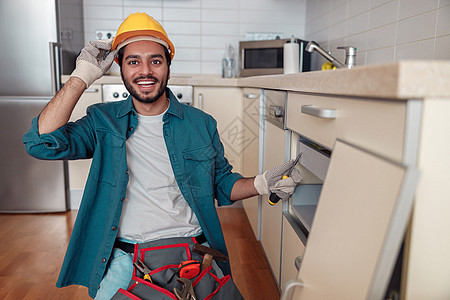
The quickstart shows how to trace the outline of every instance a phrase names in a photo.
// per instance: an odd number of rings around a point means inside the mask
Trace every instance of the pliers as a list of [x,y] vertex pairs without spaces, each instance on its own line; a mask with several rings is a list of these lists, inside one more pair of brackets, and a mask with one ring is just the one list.
[[144,274],[143,279],[149,281],[150,283],[154,283],[153,282],[150,275],[151,270],[140,260],[138,258],[137,262],[134,262],[134,266],[142,273]]
[[178,300],[197,300],[193,288],[192,283],[189,279],[185,278],[178,278],[177,280],[182,286],[182,290],[176,289],[178,288],[174,288],[174,292]]

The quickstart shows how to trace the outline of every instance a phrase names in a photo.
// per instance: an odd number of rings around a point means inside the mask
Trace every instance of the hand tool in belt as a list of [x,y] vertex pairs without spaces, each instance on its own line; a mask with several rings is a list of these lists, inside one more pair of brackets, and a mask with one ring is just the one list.
[[228,257],[219,251],[216,250],[203,245],[197,244],[196,243],[193,247],[193,252],[194,252],[203,256],[203,259],[201,267],[201,272],[211,265],[212,263],[212,259],[214,259],[222,261],[227,261]]
[[150,283],[154,283],[153,282],[150,275],[151,270],[140,260],[138,258],[137,262],[134,262],[134,266],[142,273],[144,274],[143,279],[149,281]]
[[182,290],[180,290],[176,288],[174,288],[174,293],[178,300],[197,300],[196,296],[195,295],[191,281],[186,278],[180,278],[176,280],[182,285]]

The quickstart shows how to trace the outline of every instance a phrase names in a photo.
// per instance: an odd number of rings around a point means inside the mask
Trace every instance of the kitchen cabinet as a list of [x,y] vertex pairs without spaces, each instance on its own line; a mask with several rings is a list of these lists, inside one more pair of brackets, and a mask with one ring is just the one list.
[[404,151],[405,124],[407,104],[405,101],[388,101],[376,99],[340,97],[325,95],[317,95],[294,93],[288,93],[287,127],[320,144],[332,150],[337,137],[364,147],[401,162]]
[[288,220],[288,216],[283,215],[282,226],[282,236],[281,259],[281,270],[280,287],[284,288],[287,282],[292,279],[297,277],[298,271],[295,262],[299,258],[300,262],[304,253],[305,247],[302,241],[299,237],[298,234],[293,228]]
[[390,279],[392,268],[395,263],[397,253],[400,247],[405,228],[409,218],[409,214],[419,173],[414,167],[401,164],[348,143],[338,140],[335,144],[332,157],[317,209],[298,277],[303,286],[296,289],[293,299],[383,299],[386,286]]
[[[350,299],[382,299],[390,281],[392,272],[408,225],[419,174],[416,169],[419,137],[419,127],[421,116],[421,103],[416,100],[405,101],[323,95],[314,95],[303,93],[289,93],[287,107],[287,127],[298,134],[332,150],[330,165],[319,198],[298,278],[303,287],[296,289],[293,299],[325,299],[329,298]],[[400,285],[392,289],[400,293]]]
[[[82,195],[84,188],[88,175],[91,163],[91,159],[86,159],[82,160],[68,161],[69,176],[69,180],[71,204],[71,209],[78,209],[80,204]],[[70,121],[75,121],[84,116],[86,112],[87,107],[93,104],[98,103],[102,101],[101,92],[101,85],[96,85],[94,84],[84,91],[84,92],[77,103],[73,111],[71,116]]]
[[[244,135],[245,147],[243,147],[242,168],[242,175],[246,177],[252,177],[259,173],[259,148],[260,116],[260,89],[243,88],[243,117],[245,130]],[[256,238],[259,239],[260,205],[261,199],[260,195],[243,200],[242,204],[248,219]]]
[[224,146],[225,156],[233,167],[233,172],[242,173],[242,160],[243,150],[246,145],[245,136],[245,128],[243,119],[242,98],[242,92],[240,88],[234,87],[194,87],[194,96],[193,105],[211,115],[216,119],[219,135]]
[[[280,201],[272,207],[268,202],[268,195],[262,195],[261,224],[261,242],[270,266],[277,284],[279,284],[280,274],[281,237],[282,231],[282,201]],[[283,164],[284,160],[284,150],[285,134],[284,130],[271,123],[266,121],[264,125],[264,144],[263,169],[266,170]]]

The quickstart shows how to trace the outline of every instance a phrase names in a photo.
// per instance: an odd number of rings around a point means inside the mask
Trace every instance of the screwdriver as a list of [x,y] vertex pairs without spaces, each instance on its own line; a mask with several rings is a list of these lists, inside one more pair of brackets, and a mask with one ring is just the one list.
[[[288,173],[282,176],[282,180],[285,179],[289,178],[292,173],[293,170],[297,164],[302,155],[302,151],[296,158],[294,161],[293,166],[289,169]],[[273,206],[274,205],[281,199],[280,197],[275,194],[277,193],[271,193],[268,200],[269,204]]]

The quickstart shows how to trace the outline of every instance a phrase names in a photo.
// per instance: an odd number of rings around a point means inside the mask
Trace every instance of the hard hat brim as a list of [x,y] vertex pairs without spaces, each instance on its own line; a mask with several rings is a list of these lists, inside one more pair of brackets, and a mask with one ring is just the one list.
[[[175,52],[173,43],[165,36],[159,32],[154,30],[129,30],[131,31],[126,31],[122,32],[114,38],[114,40],[111,47],[111,50],[116,50],[118,46],[124,42],[128,39],[139,36],[150,36],[155,37],[167,43],[169,52],[170,54],[171,60],[173,59]],[[119,63],[117,58],[114,60],[118,63]],[[160,44],[164,45],[165,44],[160,43]]]

